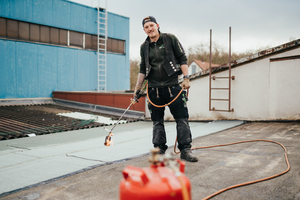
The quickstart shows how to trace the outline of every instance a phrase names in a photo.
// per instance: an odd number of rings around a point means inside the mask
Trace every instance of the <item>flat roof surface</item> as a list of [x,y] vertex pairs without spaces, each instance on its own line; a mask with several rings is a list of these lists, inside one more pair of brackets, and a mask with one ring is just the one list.
[[[31,138],[24,138],[5,141],[0,141],[1,176],[0,199],[119,199],[119,184],[122,179],[122,170],[127,166],[131,165],[141,168],[149,166],[149,151],[152,147],[151,140],[152,122],[135,122],[120,125],[115,128],[113,137],[114,145],[109,147],[103,145],[107,132],[102,128],[97,128],[85,130],[71,131],[64,133],[39,136]],[[300,199],[300,178],[299,173],[300,169],[300,122],[253,122],[244,124],[240,121],[217,121],[209,123],[194,122],[190,123],[194,140],[193,147],[201,147],[248,140],[266,139],[282,143],[287,149],[291,168],[289,172],[274,179],[227,191],[212,199]],[[259,179],[283,172],[287,168],[282,147],[274,143],[266,142],[249,142],[235,145],[197,150],[192,151],[200,160],[196,163],[186,163],[185,174],[190,179],[192,187],[192,199],[202,199],[219,190],[236,184]],[[173,145],[175,138],[175,122],[167,122],[166,127],[169,146]],[[170,147],[167,152],[171,152],[173,148]]]

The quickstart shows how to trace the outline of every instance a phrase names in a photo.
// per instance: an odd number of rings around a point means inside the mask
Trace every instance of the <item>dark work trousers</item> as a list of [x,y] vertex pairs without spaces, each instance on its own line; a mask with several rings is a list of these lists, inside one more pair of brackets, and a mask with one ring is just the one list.
[[[168,107],[176,122],[177,136],[178,144],[178,148],[181,150],[188,148],[191,148],[192,137],[188,121],[189,116],[186,101],[187,103],[187,96],[184,90],[179,97],[171,104]],[[154,147],[158,147],[165,150],[169,147],[166,144],[167,140],[166,139],[166,134],[164,126],[164,115],[165,107],[159,108],[154,106],[148,101],[148,107],[151,115],[151,119],[153,122],[153,141]],[[178,95],[181,90],[181,85],[175,85],[170,87],[158,88],[153,88],[149,87],[148,90],[150,100],[156,105],[164,105],[172,101]]]

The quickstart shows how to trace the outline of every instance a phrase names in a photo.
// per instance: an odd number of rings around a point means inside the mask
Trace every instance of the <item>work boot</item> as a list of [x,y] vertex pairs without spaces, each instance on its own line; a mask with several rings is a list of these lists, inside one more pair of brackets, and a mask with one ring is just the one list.
[[194,156],[193,155],[190,149],[183,149],[181,152],[180,158],[187,161],[192,162],[198,162],[198,158]]
[[159,148],[159,150],[158,154],[164,155],[166,151],[167,150],[163,149]]
[[162,154],[161,155],[165,154],[166,151],[168,147],[167,145],[154,145],[155,148],[159,148],[159,150],[158,154]]

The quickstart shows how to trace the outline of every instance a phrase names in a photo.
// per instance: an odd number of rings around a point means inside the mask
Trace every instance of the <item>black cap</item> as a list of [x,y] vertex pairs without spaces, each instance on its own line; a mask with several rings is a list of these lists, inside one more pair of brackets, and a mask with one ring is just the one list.
[[153,22],[157,24],[157,23],[156,19],[152,16],[147,16],[149,17],[145,17],[142,22],[142,26],[144,27],[144,24],[148,22]]

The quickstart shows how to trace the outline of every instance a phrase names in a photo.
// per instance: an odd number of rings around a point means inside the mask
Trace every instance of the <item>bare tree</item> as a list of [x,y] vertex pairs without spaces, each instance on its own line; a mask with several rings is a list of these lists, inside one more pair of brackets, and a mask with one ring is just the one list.
[[139,67],[140,61],[138,60],[130,60],[130,89],[133,90],[134,90],[136,83],[138,74],[140,69]]
[[[209,62],[210,58],[210,49],[209,44],[200,43],[200,44],[193,46],[188,49],[188,64],[189,64],[195,59],[200,60],[204,62]],[[229,59],[228,60],[229,55],[227,50],[222,46],[216,43],[212,43],[212,63],[217,64],[224,64],[228,63]],[[237,59],[245,57],[252,54],[254,52],[252,51],[246,51],[248,52],[240,53],[236,53],[232,52],[231,57],[232,55],[232,60],[237,60]]]

